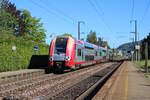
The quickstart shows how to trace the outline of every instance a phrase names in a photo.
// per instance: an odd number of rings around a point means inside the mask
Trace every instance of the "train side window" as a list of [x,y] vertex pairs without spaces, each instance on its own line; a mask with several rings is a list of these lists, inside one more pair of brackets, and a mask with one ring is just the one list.
[[78,54],[77,52],[78,56],[81,56],[81,49],[78,49]]
[[95,53],[95,56],[97,56],[97,50]]
[[83,57],[83,51],[82,54],[82,61],[83,59],[84,55]]

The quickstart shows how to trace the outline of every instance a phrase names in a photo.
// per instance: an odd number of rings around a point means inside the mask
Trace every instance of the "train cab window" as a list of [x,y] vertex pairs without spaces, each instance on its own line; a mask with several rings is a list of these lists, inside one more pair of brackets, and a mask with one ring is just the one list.
[[55,49],[54,53],[57,54],[66,53],[66,50],[68,38],[64,38],[60,37],[56,39],[55,48]]
[[78,49],[78,51],[77,56],[81,56],[81,49]]

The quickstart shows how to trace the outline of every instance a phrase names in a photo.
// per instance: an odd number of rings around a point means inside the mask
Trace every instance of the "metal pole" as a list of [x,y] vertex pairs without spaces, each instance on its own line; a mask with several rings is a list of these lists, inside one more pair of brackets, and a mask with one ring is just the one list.
[[[137,46],[137,20],[135,20],[135,46]],[[138,59],[138,50],[137,49],[135,50],[136,56],[136,62]]]
[[140,48],[139,47],[138,56],[138,60],[141,61],[141,42],[139,42],[140,41],[139,38],[139,33],[137,33],[138,35],[138,39],[139,44],[138,42]]
[[135,45],[134,42],[134,38],[131,38],[132,41],[131,42],[133,45],[133,47],[131,53],[131,60],[134,61],[134,45]]
[[148,70],[148,43],[146,41],[145,48],[145,71],[147,74]]
[[133,60],[133,53],[132,55],[132,62]]
[[136,62],[138,58],[138,50],[136,49],[137,43],[137,20],[131,20],[130,23],[133,21],[134,21],[135,25],[135,31],[130,33],[134,33],[135,35],[135,42],[134,46],[135,50],[133,51],[135,51],[134,56]]
[[141,55],[140,53],[141,51],[141,47],[139,42],[139,46],[140,48],[138,50],[138,61],[142,60],[141,59]]
[[78,21],[78,40],[80,40],[80,25],[81,23],[85,24],[85,22],[83,21]]
[[137,45],[137,21],[135,19],[135,42]]
[[16,50],[16,46],[12,46],[12,65],[11,68],[12,66],[11,70],[13,71],[13,69],[14,65],[13,67],[14,61],[14,51]]
[[78,40],[80,40],[80,20],[78,23]]
[[12,52],[12,62],[11,71],[13,71],[13,64],[14,60],[13,55],[13,50]]

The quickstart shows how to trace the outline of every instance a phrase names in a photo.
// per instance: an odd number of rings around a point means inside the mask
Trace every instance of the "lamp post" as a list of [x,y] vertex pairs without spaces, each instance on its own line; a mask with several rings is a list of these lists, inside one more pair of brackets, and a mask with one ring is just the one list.
[[13,67],[14,61],[14,51],[16,50],[16,46],[12,46],[12,62],[11,71],[13,71],[13,69],[14,65]]

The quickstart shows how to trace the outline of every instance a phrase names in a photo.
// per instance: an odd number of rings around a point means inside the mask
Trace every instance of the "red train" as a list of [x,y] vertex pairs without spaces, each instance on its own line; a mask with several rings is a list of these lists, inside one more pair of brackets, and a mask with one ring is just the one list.
[[93,44],[89,43],[79,40],[77,40],[71,37],[62,36],[58,36],[51,41],[49,54],[50,58],[49,56],[50,63],[49,61],[50,67],[50,68],[57,72],[62,72],[66,69],[75,69],[81,67],[98,63],[106,59],[106,57],[108,53],[106,49],[102,47],[99,47]]

